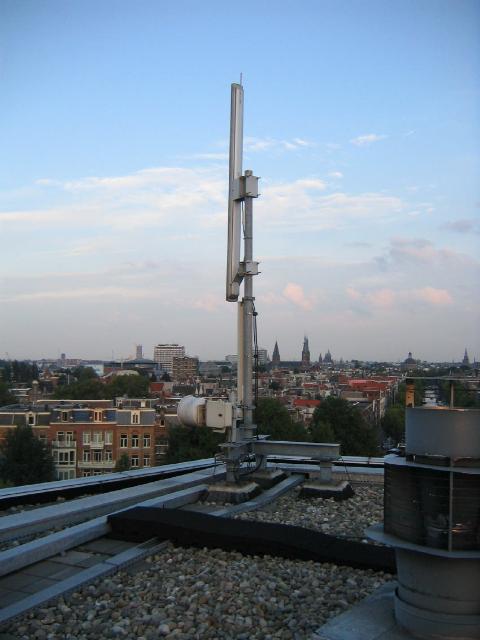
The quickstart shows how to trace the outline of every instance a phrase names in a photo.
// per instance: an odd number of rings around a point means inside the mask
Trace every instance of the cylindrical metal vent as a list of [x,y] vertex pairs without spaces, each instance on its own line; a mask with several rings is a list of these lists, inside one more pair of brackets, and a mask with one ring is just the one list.
[[416,636],[433,640],[454,638],[467,640],[480,638],[480,411],[431,407],[406,409],[406,436],[405,457],[392,455],[385,458],[384,512],[384,525],[371,528],[369,534],[373,539],[395,546],[398,572],[398,586],[395,596],[395,613],[397,622]]

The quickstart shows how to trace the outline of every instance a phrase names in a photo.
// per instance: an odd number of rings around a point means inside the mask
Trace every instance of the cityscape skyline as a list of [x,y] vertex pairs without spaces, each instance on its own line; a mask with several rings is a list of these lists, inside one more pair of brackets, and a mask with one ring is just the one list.
[[[152,347],[151,352],[142,345],[135,343],[131,352],[126,355],[119,355],[112,352],[110,357],[103,358],[93,355],[83,356],[61,352],[58,356],[46,355],[36,358],[29,357],[25,358],[18,358],[6,352],[0,360],[53,361],[64,362],[80,360],[86,363],[100,361],[107,362],[111,361],[125,362],[145,359],[154,362],[161,362],[157,355],[161,347],[174,347],[175,352],[187,358],[195,358],[204,362],[213,361],[220,362],[238,358],[236,354],[219,355],[212,357],[202,358],[200,354],[193,354],[184,346],[177,343],[169,344],[158,344]],[[325,351],[309,354],[309,359],[304,358],[306,342],[308,348],[309,340],[305,335],[299,352],[290,354],[283,358],[279,357],[278,362],[298,362],[310,366],[318,364],[337,363],[341,361],[348,362],[360,361],[369,362],[382,362],[401,363],[411,360],[416,362],[437,363],[466,364],[470,366],[480,360],[465,347],[460,356],[455,357],[450,360],[430,359],[415,355],[410,351],[405,355],[392,360],[385,360],[370,358],[361,359],[354,356],[332,355],[328,347]],[[275,341],[274,347],[270,349],[259,345],[258,350],[264,361],[276,362],[275,351],[279,352],[278,341]]]
[[[271,353],[276,339],[283,359],[297,359],[303,333],[309,336],[312,362],[328,349],[338,358],[401,362],[409,351],[426,361],[459,361],[466,346],[472,360],[480,355],[479,170],[478,76],[480,71],[479,4],[472,1],[425,3],[392,1],[386,10],[383,2],[303,2],[296,8],[281,0],[274,15],[266,4],[247,2],[241,14],[215,0],[203,5],[127,1],[71,4],[4,1],[0,10],[0,49],[4,98],[0,106],[0,226],[2,235],[0,303],[0,356],[22,359],[58,356],[63,352],[82,358],[109,359],[112,352],[126,358],[136,342],[144,344],[148,358],[159,341],[184,344],[189,354],[212,360],[236,352],[236,308],[225,302],[225,284],[229,86],[243,72],[245,91],[245,165],[262,178],[254,216],[254,253],[262,272],[254,283],[260,343]],[[289,33],[290,47],[284,46],[283,33]]]

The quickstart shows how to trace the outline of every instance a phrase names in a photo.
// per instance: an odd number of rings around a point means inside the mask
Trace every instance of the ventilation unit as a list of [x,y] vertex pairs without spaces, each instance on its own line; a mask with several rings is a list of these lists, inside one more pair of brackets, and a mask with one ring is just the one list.
[[391,455],[385,458],[384,524],[369,528],[369,536],[376,540],[395,547],[398,573],[398,586],[395,596],[395,615],[398,623],[416,636],[432,639],[460,638],[465,639],[480,639],[480,410],[436,407],[406,408],[406,437],[405,456]]

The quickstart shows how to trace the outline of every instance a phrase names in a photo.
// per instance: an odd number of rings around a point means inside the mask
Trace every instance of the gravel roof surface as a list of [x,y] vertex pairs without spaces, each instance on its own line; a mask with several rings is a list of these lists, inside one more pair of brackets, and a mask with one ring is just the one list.
[[[13,637],[23,640],[91,640],[118,638],[129,640],[156,640],[160,638],[184,640],[222,639],[243,640],[305,640],[328,619],[344,611],[392,578],[390,574],[341,566],[265,556],[245,556],[237,552],[175,547],[168,542],[164,552],[151,556],[140,569],[121,572],[83,588],[50,606],[24,616],[6,629]],[[299,524],[355,538],[362,537],[364,525],[381,520],[383,487],[365,485],[358,488],[356,496],[347,501],[336,503],[332,500],[298,500],[294,493],[281,498],[269,508],[242,516]]]
[[297,488],[261,509],[239,514],[235,517],[241,519],[280,523],[299,526],[353,540],[371,542],[365,536],[364,530],[369,526],[383,521],[383,484],[359,484],[353,486],[356,495],[346,500],[337,502],[332,499],[312,498],[298,498],[300,488]]

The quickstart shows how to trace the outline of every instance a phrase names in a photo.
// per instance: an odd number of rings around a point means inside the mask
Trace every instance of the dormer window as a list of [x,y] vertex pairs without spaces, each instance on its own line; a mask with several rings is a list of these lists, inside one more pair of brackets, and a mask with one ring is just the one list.
[[62,411],[61,414],[61,421],[66,422],[69,420],[69,413],[65,411]]
[[94,410],[94,421],[97,422],[101,422],[103,418],[103,412],[100,410]]
[[31,413],[27,415],[27,424],[31,426],[35,426],[35,414]]
[[139,424],[140,422],[140,412],[136,411],[132,411],[132,424]]

